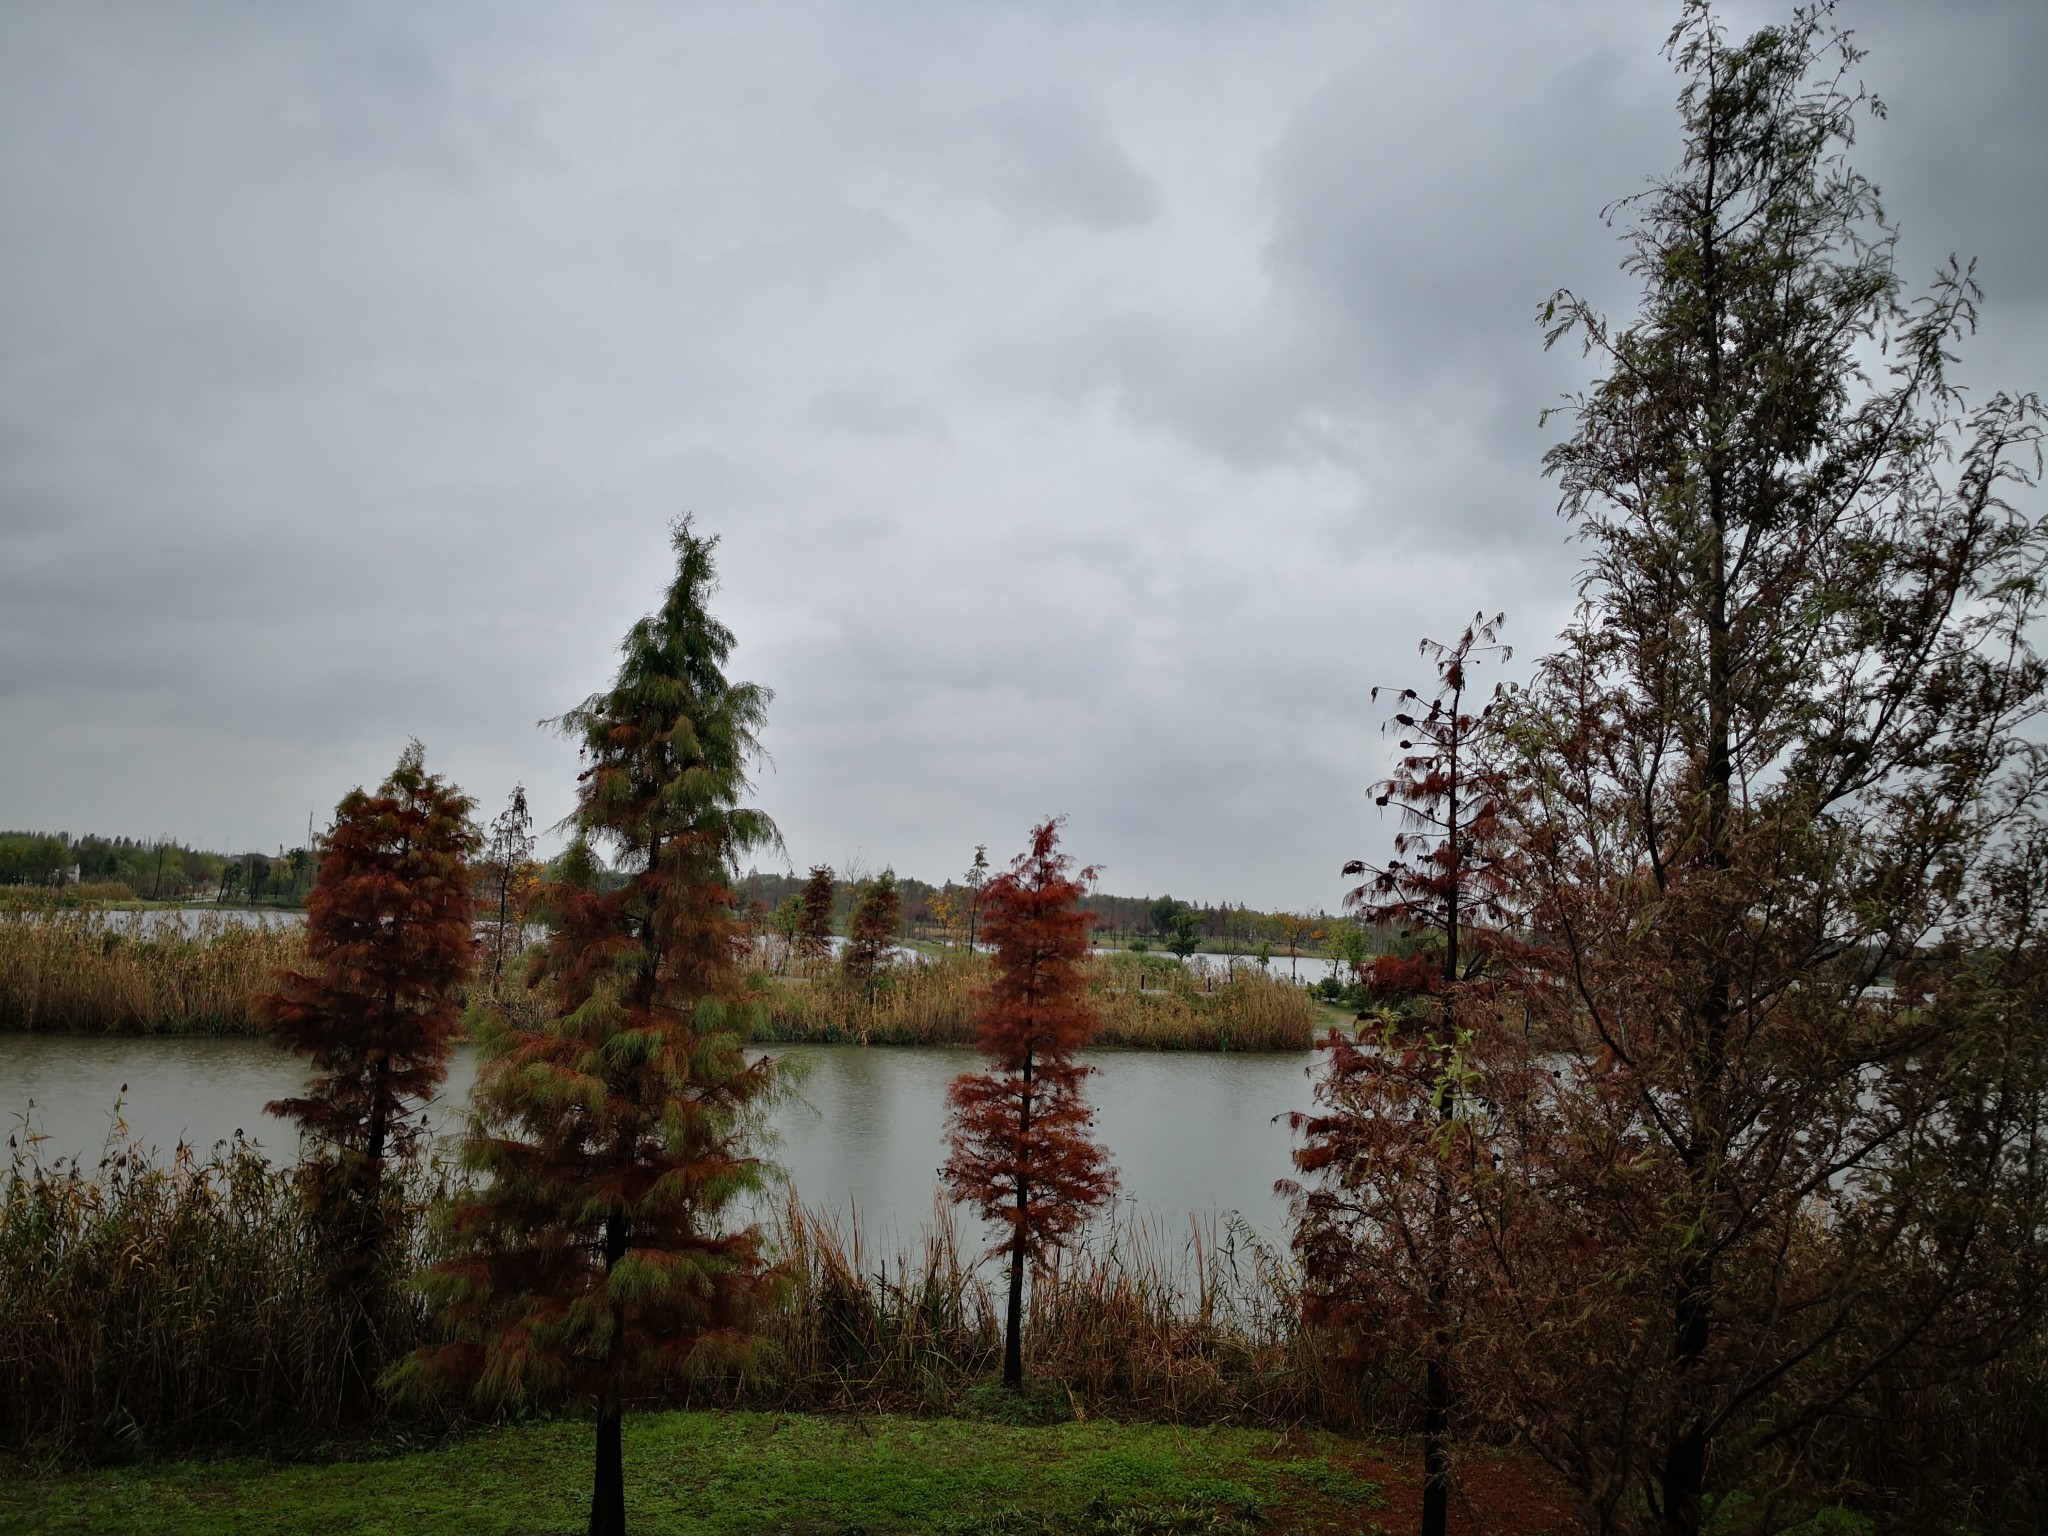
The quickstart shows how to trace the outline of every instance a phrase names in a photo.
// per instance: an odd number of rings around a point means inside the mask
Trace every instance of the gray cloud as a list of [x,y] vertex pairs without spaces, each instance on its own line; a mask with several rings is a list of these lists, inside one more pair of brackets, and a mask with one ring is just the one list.
[[[1676,147],[1661,9],[1635,3],[949,9],[903,6],[279,7],[13,8],[0,17],[0,821],[277,843],[390,764],[408,735],[489,802],[524,778],[545,818],[567,810],[574,753],[535,726],[607,680],[618,637],[661,591],[667,519],[687,509],[724,536],[721,611],[741,637],[737,669],[777,689],[760,792],[801,863],[850,851],[935,877],[1059,809],[1111,888],[1307,904],[1335,901],[1338,863],[1385,837],[1361,790],[1386,759],[1368,689],[1415,676],[1414,640],[1501,606],[1526,658],[1565,612],[1573,559],[1539,473],[1538,409],[1586,377],[1580,358],[1540,350],[1533,312],[1561,284],[1625,311],[1631,296],[1599,209],[1666,167]],[[1969,376],[2037,388],[2048,314],[2039,7],[1851,4],[1892,115],[1858,149],[1903,224],[1909,273],[1956,249],[1979,252],[1990,301]]]
[[1094,100],[1078,89],[1054,86],[992,105],[981,118],[985,181],[992,198],[1013,213],[1028,219],[1063,217],[1095,229],[1114,229],[1143,224],[1157,211],[1155,190],[1112,137]]

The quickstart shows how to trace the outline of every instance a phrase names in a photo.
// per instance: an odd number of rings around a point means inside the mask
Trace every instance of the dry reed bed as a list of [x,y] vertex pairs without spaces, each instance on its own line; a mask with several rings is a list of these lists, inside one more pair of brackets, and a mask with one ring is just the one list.
[[[245,1034],[255,1031],[249,999],[270,987],[275,970],[304,960],[304,926],[281,921],[249,924],[210,912],[180,913],[177,921],[87,908],[43,907],[0,912],[0,1029],[58,1032]],[[1313,1046],[1317,1014],[1306,993],[1247,964],[1229,978],[1209,970],[1131,956],[1102,956],[1089,962],[1091,993],[1102,1021],[1097,1043],[1110,1047],[1236,1051],[1295,1051]],[[835,969],[769,980],[763,1041],[911,1045],[972,1045],[974,1015],[988,972],[987,957],[957,952],[888,968],[872,987],[850,981]]]
[[[1317,1012],[1305,991],[1246,964],[1232,977],[1219,977],[1212,971],[1124,956],[1102,956],[1089,962],[1090,991],[1101,1021],[1096,1043],[1104,1046],[1162,1050],[1291,1051],[1311,1049],[1317,1032]],[[951,951],[934,959],[893,967],[871,989],[827,968],[807,978],[776,978],[769,985],[767,1025],[756,1037],[765,1041],[907,1045],[971,1045],[974,1040],[974,1014],[989,968],[984,956]]]
[[[201,1445],[316,1442],[345,1427],[344,1320],[334,1312],[318,1242],[293,1176],[238,1142],[201,1157],[182,1147],[163,1165],[131,1145],[114,1144],[96,1167],[40,1163],[29,1145],[0,1176],[0,1451],[105,1458]],[[1337,1379],[1334,1357],[1294,1325],[1299,1309],[1291,1266],[1236,1227],[1175,1240],[1141,1223],[1103,1229],[1030,1287],[1026,1368],[1083,1413],[1202,1422],[1347,1422],[1371,1395]],[[755,1406],[944,1409],[999,1372],[1000,1330],[996,1300],[974,1250],[941,1212],[916,1252],[873,1259],[859,1237],[790,1206],[771,1234],[787,1280],[762,1328],[764,1350],[745,1374],[675,1385],[663,1400]],[[401,1228],[397,1250],[414,1266],[432,1253],[434,1204],[450,1194],[435,1170],[413,1167],[393,1205]],[[397,1276],[371,1322],[386,1361],[436,1335],[435,1322]],[[465,1405],[441,1404],[410,1415],[466,1413]]]
[[19,909],[0,914],[0,1028],[33,1031],[234,1034],[253,1032],[249,998],[269,987],[276,968],[300,963],[304,953],[303,926],[283,921],[248,924],[207,912],[180,914],[177,922],[136,912],[55,908]]
[[[1037,1274],[1029,1288],[1024,1336],[1028,1376],[1062,1390],[1075,1412],[1180,1422],[1326,1423],[1367,1398],[1317,1339],[1298,1328],[1299,1305],[1292,1265],[1239,1225],[1201,1228],[1177,1242],[1153,1223],[1127,1220],[1097,1228],[1055,1268]],[[793,1206],[777,1226],[777,1245],[788,1262],[791,1289],[766,1329],[772,1367],[751,1379],[730,1384],[729,1402],[768,1400],[815,1409],[874,1407],[943,1409],[1000,1371],[1002,1325],[991,1280],[945,1210],[936,1211],[919,1251],[873,1261],[858,1236]]]
[[[181,1146],[164,1165],[131,1143],[112,1143],[97,1166],[39,1162],[32,1143],[18,1147],[0,1181],[0,1449],[109,1457],[182,1446],[320,1437],[339,1424],[346,1323],[329,1302],[325,1271],[291,1171],[274,1168],[240,1139],[202,1157]],[[371,1321],[373,1334],[391,1351],[408,1349],[423,1336],[424,1314],[398,1285]],[[426,1191],[414,1188],[400,1228],[416,1242],[425,1237]]]

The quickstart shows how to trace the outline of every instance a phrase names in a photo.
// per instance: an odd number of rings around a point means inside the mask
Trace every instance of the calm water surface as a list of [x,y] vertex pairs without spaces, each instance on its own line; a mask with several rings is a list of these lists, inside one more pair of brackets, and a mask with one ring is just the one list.
[[[1125,1209],[1181,1231],[1191,1216],[1207,1221],[1235,1212],[1268,1237],[1280,1234],[1284,1211],[1271,1186],[1290,1172],[1291,1134],[1280,1116],[1310,1106],[1310,1053],[1267,1055],[1095,1052],[1089,1094],[1098,1108],[1097,1132],[1119,1167]],[[0,1115],[8,1134],[19,1135],[30,1102],[44,1157],[96,1156],[111,1128],[116,1105],[131,1134],[166,1151],[181,1139],[203,1148],[240,1130],[278,1158],[292,1155],[291,1128],[263,1113],[264,1102],[299,1091],[298,1064],[257,1039],[0,1035]],[[805,1203],[843,1218],[851,1211],[876,1246],[909,1240],[930,1220],[940,1160],[946,1082],[979,1060],[971,1050],[791,1045],[773,1051],[799,1069],[801,1098],[776,1110],[777,1157]],[[474,1054],[459,1052],[430,1120],[440,1134],[454,1131],[475,1073]]]

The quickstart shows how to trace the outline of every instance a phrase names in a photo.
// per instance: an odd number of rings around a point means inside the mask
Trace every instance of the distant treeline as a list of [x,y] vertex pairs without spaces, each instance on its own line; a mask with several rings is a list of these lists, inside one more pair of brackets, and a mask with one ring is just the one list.
[[[1290,943],[1302,954],[1321,953],[1342,933],[1360,929],[1352,918],[1322,911],[1298,913],[1255,910],[1244,904],[1186,902],[1169,895],[1122,896],[1096,892],[1086,902],[1097,915],[1096,942],[1121,945],[1138,938],[1163,944],[1175,934],[1176,919],[1186,916],[1203,949],[1248,954],[1265,944],[1275,955],[1286,956]],[[874,875],[841,876],[835,882],[834,929],[844,932],[858,882],[885,877],[895,881],[904,940],[952,941],[967,930],[976,900],[976,887],[960,879],[937,885],[885,869]],[[806,879],[802,873],[766,873],[753,868],[735,886],[754,922],[772,927],[775,913],[792,910]],[[1373,951],[1389,948],[1389,937],[1372,929]]]
[[[0,886],[66,887],[98,900],[204,901],[294,907],[301,904],[315,876],[316,854],[307,848],[233,853],[203,849],[172,839],[29,831],[0,831]],[[1241,904],[1184,902],[1172,896],[1095,894],[1088,901],[1099,917],[1095,931],[1099,943],[1122,945],[1138,938],[1163,944],[1173,936],[1176,918],[1186,915],[1203,949],[1250,954],[1264,944],[1278,957],[1290,952],[1320,953],[1354,921],[1319,910],[1312,913],[1266,912]],[[977,888],[958,878],[937,884],[884,871],[840,871],[835,884],[834,929],[844,932],[857,884],[885,876],[895,881],[905,941],[948,942],[967,933],[972,920]],[[804,874],[749,871],[736,885],[747,912],[759,927],[772,927],[774,914],[788,909],[804,885]]]
[[75,838],[68,832],[0,831],[0,884],[82,888],[99,899],[206,900],[296,905],[312,883],[313,857],[307,849],[233,853],[205,850],[167,838],[143,839],[86,834]]

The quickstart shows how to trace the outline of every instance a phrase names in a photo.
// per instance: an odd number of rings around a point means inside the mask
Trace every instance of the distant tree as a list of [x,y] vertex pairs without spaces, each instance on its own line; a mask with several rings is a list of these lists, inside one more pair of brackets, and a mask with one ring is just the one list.
[[933,920],[938,926],[942,942],[964,944],[967,929],[967,918],[971,893],[965,888],[949,881],[946,885],[932,892],[926,901]]
[[1199,950],[1201,940],[1197,915],[1190,909],[1179,905],[1168,919],[1167,948],[1184,962]]
[[1317,919],[1303,914],[1282,912],[1275,914],[1274,921],[1280,942],[1290,961],[1290,978],[1298,981],[1298,959],[1303,949],[1320,940],[1324,935]]
[[297,847],[283,854],[280,861],[286,870],[292,894],[296,895],[302,883],[313,866],[313,854],[308,847]]
[[1163,938],[1170,936],[1173,930],[1175,919],[1188,910],[1186,905],[1167,894],[1149,903],[1148,913],[1154,932]]
[[775,908],[770,921],[773,929],[782,941],[782,970],[788,970],[797,952],[797,944],[803,921],[803,901],[800,892],[791,892]]
[[218,862],[208,853],[195,849],[185,849],[180,852],[179,859],[180,871],[186,884],[197,893],[202,893],[206,884],[216,879],[219,873]]
[[954,1199],[974,1206],[985,1219],[1008,1227],[1009,1277],[1005,1330],[1004,1381],[1013,1390],[1022,1386],[1022,1303],[1026,1264],[1068,1241],[1092,1212],[1112,1196],[1117,1180],[1102,1148],[1088,1136],[1094,1116],[1081,1091],[1090,1069],[1073,1059],[1097,1027],[1082,971],[1093,914],[1077,908],[1091,870],[1069,874],[1071,860],[1057,851],[1057,819],[1049,819],[1032,829],[1030,847],[985,889],[986,931],[995,951],[994,976],[978,1019],[977,1044],[993,1071],[956,1077],[949,1089],[948,1157],[941,1174]]
[[495,912],[490,939],[493,982],[501,978],[510,935],[523,929],[522,887],[536,847],[524,784],[515,784],[505,809],[492,821],[485,844],[484,861],[488,894]]
[[1456,1279],[1454,1179],[1435,1165],[1446,1148],[1443,1130],[1460,1112],[1458,1060],[1462,1043],[1460,1000],[1483,972],[1510,920],[1496,850],[1501,842],[1501,795],[1480,742],[1494,707],[1469,708],[1470,668],[1481,653],[1511,654],[1496,642],[1500,620],[1478,616],[1454,644],[1421,643],[1438,676],[1427,706],[1414,688],[1401,689],[1392,725],[1401,732],[1397,768],[1377,789],[1376,804],[1399,807],[1403,823],[1388,864],[1348,861],[1343,874],[1369,877],[1345,899],[1365,921],[1395,925],[1414,944],[1408,956],[1375,962],[1375,986],[1424,1001],[1419,1032],[1386,1027],[1367,1050],[1331,1032],[1331,1064],[1315,1088],[1321,1112],[1292,1117],[1304,1143],[1294,1160],[1316,1182],[1296,1197],[1296,1247],[1308,1281],[1311,1311],[1341,1323],[1406,1315],[1420,1339],[1425,1360],[1422,1536],[1444,1536],[1448,1514],[1452,1288]]
[[818,964],[830,956],[836,893],[834,874],[831,867],[820,865],[811,868],[800,894],[800,913],[796,941],[799,955],[808,964]]
[[1352,984],[1362,983],[1368,974],[1373,955],[1371,942],[1362,927],[1357,922],[1345,921],[1329,935],[1326,946],[1336,971],[1348,974]]
[[[621,1421],[628,1397],[741,1350],[771,1280],[757,1229],[734,1223],[730,1203],[760,1186],[765,1167],[752,1152],[754,1128],[776,1085],[772,1058],[749,1058],[742,1043],[751,1020],[728,874],[740,852],[775,841],[771,822],[740,804],[769,693],[722,673],[734,637],[708,613],[715,545],[684,520],[672,530],[678,568],[661,610],[629,631],[615,684],[562,718],[586,760],[560,880],[543,893],[552,930],[535,967],[552,985],[555,1015],[540,1028],[519,1028],[488,1007],[472,1016],[483,1045],[465,1158],[481,1183],[452,1213],[449,1236],[459,1251],[425,1278],[457,1341],[414,1358],[406,1382],[453,1375],[489,1397],[578,1402],[596,1415],[597,1450],[589,1532],[613,1536],[625,1529]],[[599,839],[616,851],[621,880],[607,886],[590,845]]]
[[873,1002],[879,976],[886,968],[897,941],[900,923],[900,899],[894,871],[886,869],[856,887],[842,963],[846,976],[864,989],[869,1002]]
[[381,1364],[369,1325],[376,1289],[389,1272],[386,1159],[410,1146],[418,1132],[418,1115],[443,1080],[462,1009],[457,994],[475,965],[468,861],[476,846],[469,797],[424,769],[423,749],[414,741],[375,793],[356,789],[343,798],[325,838],[319,878],[306,903],[307,967],[277,973],[277,990],[254,999],[260,1026],[275,1045],[309,1059],[314,1075],[307,1094],[270,1103],[268,1110],[297,1122],[305,1145],[301,1177],[332,1251],[325,1256],[338,1302],[347,1312],[350,1377],[360,1406]]
[[971,952],[978,949],[982,901],[988,877],[989,863],[986,854],[986,845],[976,845],[973,859],[964,878],[970,893],[968,908],[968,947]]

